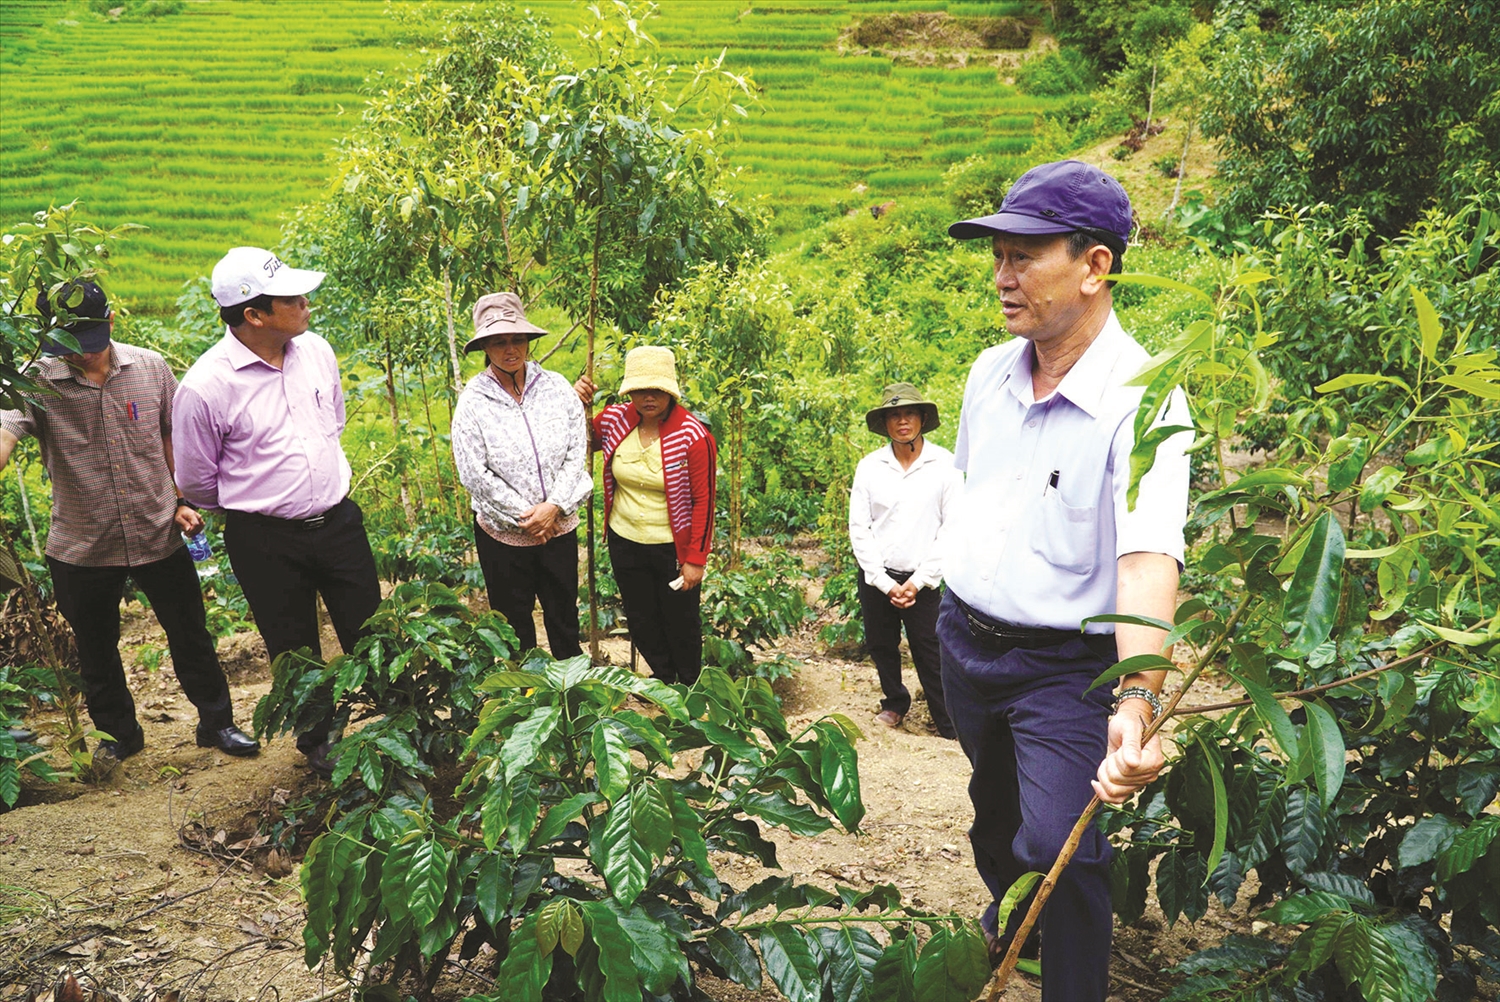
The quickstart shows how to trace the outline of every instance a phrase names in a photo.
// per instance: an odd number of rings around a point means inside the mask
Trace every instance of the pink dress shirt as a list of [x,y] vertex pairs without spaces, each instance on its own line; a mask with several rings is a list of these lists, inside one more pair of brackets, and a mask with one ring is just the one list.
[[203,354],[182,379],[174,400],[172,427],[177,486],[187,498],[204,509],[240,511],[291,519],[315,517],[338,504],[349,492],[352,471],[339,441],[346,419],[337,358],[325,339],[306,332],[287,344],[282,369],[269,365],[227,331],[225,337]]

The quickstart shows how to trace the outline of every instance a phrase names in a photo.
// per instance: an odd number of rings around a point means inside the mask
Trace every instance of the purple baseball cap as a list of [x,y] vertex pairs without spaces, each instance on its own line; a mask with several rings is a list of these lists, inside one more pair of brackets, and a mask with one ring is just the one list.
[[954,223],[948,229],[949,236],[962,240],[988,238],[1001,233],[1029,235],[1058,234],[1084,230],[1117,240],[1116,254],[1122,253],[1132,231],[1132,211],[1128,196],[1118,181],[1098,168],[1076,160],[1065,160],[1041,165],[1028,170],[1010,188],[998,212],[991,215]]

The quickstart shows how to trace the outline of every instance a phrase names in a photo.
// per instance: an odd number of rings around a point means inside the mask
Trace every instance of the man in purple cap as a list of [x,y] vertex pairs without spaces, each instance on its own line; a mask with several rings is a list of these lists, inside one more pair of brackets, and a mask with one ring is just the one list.
[[107,735],[96,752],[96,763],[118,762],[143,749],[145,741],[119,653],[120,605],[127,577],[146,595],[167,637],[174,673],[199,714],[196,743],[242,757],[257,754],[259,745],[234,726],[229,689],[208,630],[200,582],[182,537],[202,530],[202,517],[178,495],[173,485],[172,402],[177,380],[157,352],[111,340],[113,317],[104,291],[93,281],[75,280],[57,290],[57,309],[43,292],[36,305],[73,337],[73,346],[49,340],[27,374],[51,393],[30,401],[23,410],[0,411],[0,470],[4,470],[19,438],[36,436],[52,486],[52,519],[45,552],[59,609],[75,634],[86,704],[96,729]]
[[[349,653],[382,597],[360,507],[348,496],[352,471],[340,444],[345,415],[338,361],[327,341],[308,331],[310,308],[307,296],[323,281],[324,273],[288,267],[269,251],[241,246],[231,250],[214,268],[210,284],[227,329],[225,337],[203,354],[185,375],[175,397],[176,480],[185,498],[202,508],[225,512],[224,540],[231,563],[272,661],[283,653],[309,647],[316,657],[321,649],[315,600],[321,594],[343,650]],[[331,776],[332,708],[325,719],[298,734],[297,745],[316,774]]]
[[[991,240],[995,284],[1012,341],[982,351],[968,377],[955,448],[955,465],[967,475],[953,518],[945,568],[948,590],[938,618],[947,706],[973,771],[969,790],[976,814],[970,833],[978,872],[997,902],[1020,875],[1048,870],[1092,795],[1118,804],[1155,779],[1164,762],[1158,737],[1142,745],[1142,732],[1161,710],[1162,671],[1125,676],[1113,698],[1106,689],[1084,690],[1117,659],[1163,653],[1164,631],[1126,624],[1080,623],[1091,617],[1118,612],[1172,621],[1183,554],[1189,471],[1186,430],[1164,440],[1132,506],[1127,501],[1136,415],[1144,390],[1126,384],[1146,363],[1149,354],[1123,330],[1113,310],[1110,275],[1119,272],[1132,224],[1130,201],[1119,183],[1095,167],[1074,160],[1036,166],[1015,182],[997,213],[950,226],[953,238]],[[1112,925],[1107,840],[1091,827],[1040,918],[1043,998],[1049,1002],[1105,1000]],[[1026,908],[1016,908],[1009,929],[997,929],[993,902],[982,918],[995,962],[1001,958]],[[1190,426],[1184,399],[1174,396],[1157,425]]]

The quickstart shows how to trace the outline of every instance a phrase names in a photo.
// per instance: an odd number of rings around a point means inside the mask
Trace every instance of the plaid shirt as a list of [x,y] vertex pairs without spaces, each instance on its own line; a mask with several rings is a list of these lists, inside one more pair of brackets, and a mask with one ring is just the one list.
[[52,519],[45,553],[56,560],[80,566],[137,566],[162,560],[184,544],[175,523],[176,491],[165,460],[162,438],[170,436],[172,403],[177,381],[160,354],[114,341],[110,369],[103,386],[94,385],[60,358],[40,357],[27,371],[34,380],[57,391],[30,402],[23,411],[0,411],[0,426],[18,438],[34,435],[40,441],[43,463],[53,483]]

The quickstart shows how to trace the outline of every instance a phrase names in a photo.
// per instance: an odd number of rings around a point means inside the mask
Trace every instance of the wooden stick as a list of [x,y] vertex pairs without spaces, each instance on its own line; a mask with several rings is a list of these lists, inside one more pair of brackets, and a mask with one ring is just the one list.
[[[1079,817],[1057,857],[1035,892],[1031,905],[1011,941],[988,996],[988,1002],[996,1002],[1014,971],[1022,947],[1054,888],[1061,873],[1073,857],[1084,834],[1102,802],[1096,794]],[[1173,714],[1181,700],[1218,652],[1249,608],[1254,598],[1253,594],[1246,594],[1210,647],[1202,653],[1197,663],[1157,718],[1144,730],[1140,742],[1143,748]]]

